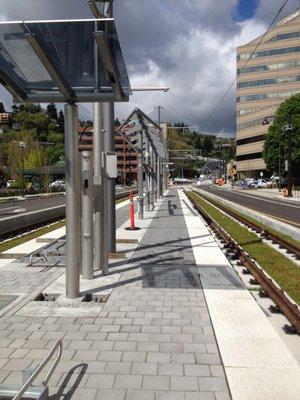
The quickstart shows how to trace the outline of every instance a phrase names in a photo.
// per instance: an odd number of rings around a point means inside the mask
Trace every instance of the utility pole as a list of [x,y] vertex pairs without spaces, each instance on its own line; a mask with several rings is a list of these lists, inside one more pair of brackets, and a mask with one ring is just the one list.
[[154,108],[158,110],[158,124],[160,128],[161,122],[161,110],[165,109],[161,106],[158,106]]

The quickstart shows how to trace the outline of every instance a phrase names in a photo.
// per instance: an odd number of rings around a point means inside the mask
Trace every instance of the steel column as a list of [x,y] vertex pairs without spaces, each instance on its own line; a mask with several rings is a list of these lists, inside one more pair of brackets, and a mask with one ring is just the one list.
[[103,126],[103,103],[94,103],[94,124],[93,147],[94,177],[94,270],[100,270],[101,268],[103,273],[107,273],[108,265],[108,257],[106,245],[105,235],[103,199],[104,195],[103,181],[102,154],[104,149]]
[[82,275],[84,279],[93,279],[94,275],[93,268],[93,184],[92,161],[92,155],[90,151],[83,151],[81,154],[82,178],[81,190],[82,200],[82,227],[81,231],[82,237]]
[[161,158],[159,155],[157,158],[157,198],[158,200],[161,196]]
[[78,111],[77,106],[70,104],[65,104],[65,146],[66,168],[65,174],[66,186],[66,298],[73,299],[80,297],[80,286],[79,282],[80,276],[80,262],[79,258],[80,238],[80,219],[78,218],[79,204],[79,162],[77,121],[78,123]]
[[145,173],[145,184],[146,202],[146,211],[150,211],[150,167],[150,151],[149,138],[147,137],[145,138],[146,144],[146,157],[145,162],[146,166]]
[[154,161],[153,163],[154,154],[152,146],[150,146],[150,201],[152,208],[154,205]]
[[[105,201],[107,202],[107,225],[108,249],[111,252],[116,252],[116,204],[115,200],[116,196],[115,185],[115,179],[109,178],[111,179],[105,178],[107,181],[107,193]],[[104,103],[103,105],[104,139],[104,151],[111,152],[115,152],[114,120],[114,103]]]
[[154,203],[158,200],[157,193],[157,157],[154,149],[153,151],[153,180],[154,192],[153,203]]
[[143,133],[142,129],[139,133],[138,142],[138,174],[137,178],[138,182],[138,216],[141,220],[143,217],[144,200],[143,179]]

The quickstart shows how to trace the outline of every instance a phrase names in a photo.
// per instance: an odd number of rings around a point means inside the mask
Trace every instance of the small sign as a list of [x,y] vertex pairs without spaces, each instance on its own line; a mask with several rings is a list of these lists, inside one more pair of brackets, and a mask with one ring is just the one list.
[[285,165],[284,163],[285,167],[285,171],[288,171],[288,160],[285,160]]
[[264,174],[262,173],[264,172],[260,172],[260,177],[263,177]]

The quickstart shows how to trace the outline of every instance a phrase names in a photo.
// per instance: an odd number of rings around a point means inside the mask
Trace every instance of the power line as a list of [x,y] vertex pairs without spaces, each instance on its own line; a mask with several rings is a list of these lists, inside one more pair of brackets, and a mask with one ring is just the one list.
[[287,4],[289,0],[285,0],[279,9],[276,15],[273,19],[265,33],[263,35],[258,43],[254,49],[251,53],[249,58],[246,61],[242,69],[240,69],[235,78],[228,88],[225,93],[218,102],[217,104],[207,119],[204,124],[204,128],[207,127],[208,122],[210,121],[213,116],[220,105],[226,97],[235,83],[236,83],[238,77],[244,70],[248,64],[251,59],[253,55],[256,51],[273,25],[277,18],[280,14]]

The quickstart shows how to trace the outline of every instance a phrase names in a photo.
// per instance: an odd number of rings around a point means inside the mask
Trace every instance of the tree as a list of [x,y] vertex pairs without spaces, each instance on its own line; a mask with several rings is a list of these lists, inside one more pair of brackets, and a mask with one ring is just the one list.
[[58,119],[57,121],[61,132],[64,132],[64,114],[62,110],[59,111]]
[[214,144],[212,139],[209,135],[205,135],[203,140],[202,149],[202,154],[204,157],[208,157],[211,153],[214,147]]
[[47,107],[47,114],[51,119],[56,121],[58,120],[58,116],[56,107],[54,103],[50,103]]
[[269,171],[278,174],[279,172],[279,158],[281,162],[281,171],[284,171],[284,163],[287,158],[288,152],[288,136],[284,129],[285,124],[291,124],[293,128],[292,133],[292,170],[293,176],[300,176],[300,93],[289,98],[282,103],[277,110],[273,124],[269,128],[265,138],[263,153],[263,158]]
[[0,113],[5,113],[6,111],[5,112],[5,107],[3,103],[4,102],[0,102]]

